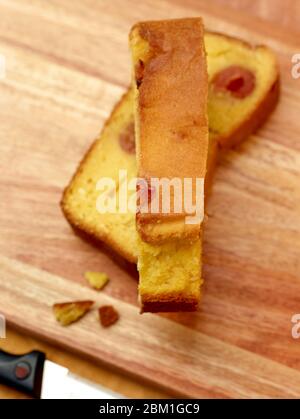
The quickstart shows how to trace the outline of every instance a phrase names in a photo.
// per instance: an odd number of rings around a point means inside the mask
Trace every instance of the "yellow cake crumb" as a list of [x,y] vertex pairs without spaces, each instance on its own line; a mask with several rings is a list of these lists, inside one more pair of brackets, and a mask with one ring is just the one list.
[[79,301],[62,303],[58,303],[53,305],[53,309],[56,320],[63,326],[67,326],[77,321],[85,315],[90,309],[95,302],[89,300],[87,301]]
[[100,290],[104,288],[105,286],[109,281],[109,277],[105,273],[101,272],[97,272],[87,271],[84,275],[85,279],[87,280],[91,287],[92,287],[97,290]]

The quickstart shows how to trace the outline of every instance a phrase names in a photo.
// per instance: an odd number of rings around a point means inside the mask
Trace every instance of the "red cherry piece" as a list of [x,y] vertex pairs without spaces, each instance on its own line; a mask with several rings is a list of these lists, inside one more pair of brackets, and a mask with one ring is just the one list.
[[252,72],[245,68],[238,66],[231,66],[220,72],[216,74],[212,82],[214,86],[214,88],[220,91],[227,91],[233,96],[239,99],[243,99],[247,97],[254,91],[256,84],[256,77]]
[[122,149],[129,154],[135,154],[135,140],[134,123],[130,123],[124,131],[120,134],[119,138],[119,142]]

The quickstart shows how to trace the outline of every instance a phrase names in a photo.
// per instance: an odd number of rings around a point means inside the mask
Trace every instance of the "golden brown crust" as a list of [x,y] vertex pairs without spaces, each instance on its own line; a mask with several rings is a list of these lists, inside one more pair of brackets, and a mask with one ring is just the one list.
[[[136,80],[138,89],[137,100],[137,124],[138,128],[137,143],[138,176],[147,180],[154,178],[180,179],[189,178],[194,179],[205,178],[208,142],[207,100],[208,90],[208,79],[204,46],[204,30],[201,18],[173,20],[150,22],[143,22],[135,25],[131,33],[131,42]],[[160,210],[157,214],[138,212],[137,219],[138,229],[147,241],[156,243],[172,238],[182,231],[181,225],[176,231],[176,224],[175,219],[179,219],[179,223],[187,214],[183,212],[175,214],[171,204],[171,208],[168,213],[164,213]],[[200,229],[200,221],[198,225],[189,226],[184,232],[184,236],[197,235]],[[140,52],[135,58],[138,42],[146,42],[147,47],[145,57]],[[172,233],[170,228],[164,229],[163,224],[172,221]],[[152,228],[146,224],[153,224],[156,228]],[[157,193],[161,196],[161,190]]]
[[147,223],[141,222],[136,225],[138,232],[142,240],[150,244],[159,245],[165,243],[167,235],[172,240],[187,240],[192,242],[199,239],[199,229],[192,225],[186,224],[184,219],[179,219],[179,220],[174,217],[174,221],[170,220],[162,225],[161,224]]
[[176,295],[165,295],[163,299],[157,300],[152,297],[154,296],[148,296],[143,295],[143,299],[141,309],[141,314],[149,312],[152,313],[175,312],[194,312],[198,310],[199,306],[199,300],[195,298],[184,298],[181,294]]

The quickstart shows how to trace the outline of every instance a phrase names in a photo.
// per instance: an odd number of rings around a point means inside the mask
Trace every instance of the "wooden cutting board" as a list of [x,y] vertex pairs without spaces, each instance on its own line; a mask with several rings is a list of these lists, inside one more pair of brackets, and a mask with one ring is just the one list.
[[[291,56],[300,51],[299,32],[291,27],[287,31],[275,24],[216,6],[222,1],[146,1],[44,0],[0,0],[0,54],[6,58],[6,76],[0,83],[0,310],[11,324],[53,343],[161,386],[177,394],[192,397],[300,397],[300,340],[292,339],[292,316],[300,311],[300,82],[291,76]],[[195,314],[140,315],[137,303],[137,279],[133,268],[114,259],[103,249],[95,248],[74,235],[61,213],[59,206],[62,191],[116,101],[129,83],[130,71],[127,36],[130,27],[136,20],[191,16],[202,15],[209,29],[221,31],[273,47],[278,56],[282,75],[282,98],[277,110],[263,129],[238,149],[228,154],[217,171],[213,193],[209,203],[209,220],[205,235],[205,289],[200,312]],[[96,310],[88,314],[81,322],[62,329],[53,319],[51,305],[55,302],[82,298],[95,300],[97,305],[109,303],[117,307],[121,316],[119,323],[109,329],[100,329]],[[112,279],[105,292],[98,293],[90,289],[82,278],[85,270],[105,270]]]

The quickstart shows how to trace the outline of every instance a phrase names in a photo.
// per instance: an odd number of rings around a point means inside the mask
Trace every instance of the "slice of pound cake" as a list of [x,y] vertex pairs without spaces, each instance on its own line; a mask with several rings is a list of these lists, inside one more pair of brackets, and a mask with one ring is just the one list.
[[[138,178],[143,182],[144,190],[138,189],[140,193],[151,191],[151,197],[147,196],[143,206],[140,196],[136,220],[137,231],[139,235],[138,245],[139,295],[143,311],[195,310],[200,299],[201,275],[201,244],[200,235],[204,212],[204,180],[206,173],[208,150],[208,124],[207,111],[208,81],[206,57],[204,43],[204,30],[201,18],[139,22],[132,29],[130,34],[133,68],[133,88],[135,92],[135,134]],[[187,198],[197,211],[188,216],[185,211]],[[167,188],[160,187],[163,181],[166,186],[168,181],[177,186]],[[157,212],[153,213],[153,201],[157,199]],[[186,190],[185,185],[188,178],[190,182],[190,189]],[[194,254],[190,254],[195,241],[197,243]],[[196,190],[196,184],[201,181],[200,190]]]
[[[263,46],[255,47],[237,39],[214,33],[206,33],[205,38],[209,80],[208,112],[210,133],[209,140],[209,155],[206,179],[206,196],[209,189],[219,150],[229,148],[243,140],[264,122],[276,105],[279,95],[279,73],[275,57],[269,49]],[[62,201],[62,208],[67,218],[73,226],[88,235],[106,243],[129,261],[136,262],[138,250],[137,242],[138,238],[135,226],[135,215],[131,212],[120,214],[100,214],[96,208],[99,192],[96,188],[99,178],[112,176],[119,185],[119,170],[127,170],[129,180],[137,175],[134,144],[133,121],[133,93],[128,91],[113,111],[100,136],[95,142],[81,163],[70,184],[66,189]],[[156,280],[155,286],[165,293],[176,271],[178,289],[180,289],[180,278],[193,278],[198,275],[201,246],[200,240],[180,249],[173,245],[154,246],[144,242],[144,260],[151,257],[153,270],[144,274]],[[163,301],[147,299],[147,284],[139,290],[144,294],[145,304],[144,311],[167,311],[178,310],[178,304],[171,305]],[[194,310],[198,306],[189,299],[187,304],[182,304],[181,310]],[[139,267],[141,271],[148,269],[146,264]],[[198,295],[200,295],[200,290],[197,285]]]

